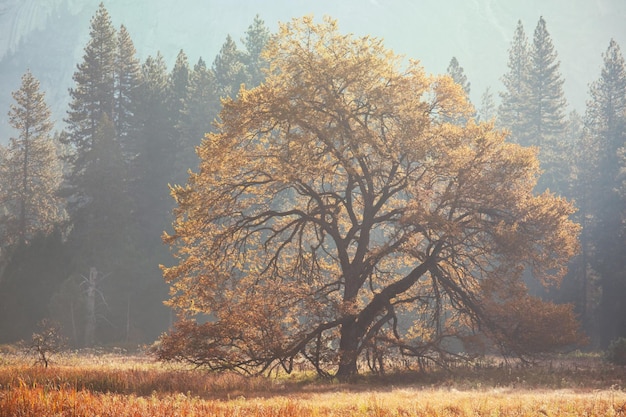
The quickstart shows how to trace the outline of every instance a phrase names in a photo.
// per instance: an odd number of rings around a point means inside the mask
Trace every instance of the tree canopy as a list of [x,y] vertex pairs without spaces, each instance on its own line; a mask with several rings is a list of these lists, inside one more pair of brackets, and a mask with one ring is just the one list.
[[263,53],[270,65],[265,83],[251,90],[243,88],[235,99],[225,101],[217,131],[208,135],[199,148],[200,170],[190,175],[187,185],[171,189],[177,205],[173,232],[163,238],[173,247],[178,263],[163,270],[173,294],[169,303],[182,313],[176,328],[162,339],[161,358],[186,360],[215,369],[235,369],[254,372],[279,364],[289,371],[295,357],[305,357],[320,373],[348,377],[358,373],[358,360],[367,352],[395,346],[402,354],[442,359],[452,342],[484,334],[508,352],[521,355],[574,342],[579,335],[570,307],[553,305],[528,296],[521,274],[528,267],[544,284],[559,283],[569,258],[577,251],[578,226],[568,219],[574,210],[570,203],[549,193],[532,194],[540,171],[535,151],[506,141],[505,133],[471,119],[463,126],[447,122],[474,113],[462,89],[448,76],[431,76],[414,60],[403,69],[400,58],[385,48],[380,40],[369,37],[358,38],[341,34],[331,18],[317,25],[309,16],[283,25]]

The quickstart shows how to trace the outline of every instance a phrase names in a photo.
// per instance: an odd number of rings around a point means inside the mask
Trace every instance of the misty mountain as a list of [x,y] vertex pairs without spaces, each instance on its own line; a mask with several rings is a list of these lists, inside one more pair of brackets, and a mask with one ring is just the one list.
[[[561,70],[566,81],[565,92],[571,107],[583,112],[589,83],[598,77],[602,55],[612,38],[626,48],[626,2],[619,0],[566,0],[540,1],[451,0],[444,2],[405,0],[336,1],[330,0],[294,2],[290,0],[228,2],[217,0],[187,0],[180,2],[165,0],[106,0],[105,4],[116,26],[123,24],[128,28],[141,61],[160,50],[170,67],[179,51],[183,49],[194,63],[200,57],[211,63],[228,34],[238,41],[258,12],[272,32],[278,28],[278,22],[311,13],[320,18],[325,15],[338,19],[341,31],[383,38],[387,47],[407,57],[420,60],[428,72],[443,73],[453,56],[457,58],[472,85],[472,99],[478,105],[481,95],[489,85],[495,94],[502,89],[500,78],[505,73],[508,49],[517,21],[521,19],[530,41],[540,15],[546,20],[561,62]],[[21,75],[28,69],[40,80],[58,127],[62,129],[74,70],[81,58],[88,35],[90,19],[101,0],[0,0],[0,141],[5,143],[12,132],[8,125],[7,112],[12,101],[10,93],[18,87]]]

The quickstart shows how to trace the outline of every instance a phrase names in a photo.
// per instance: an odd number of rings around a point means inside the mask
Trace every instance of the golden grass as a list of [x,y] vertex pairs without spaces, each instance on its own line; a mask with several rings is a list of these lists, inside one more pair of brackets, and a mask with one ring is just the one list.
[[247,399],[243,397],[229,400],[209,400],[196,397],[189,397],[184,394],[141,397],[134,395],[96,393],[72,388],[50,389],[43,386],[27,387],[23,386],[16,389],[4,391],[0,395],[0,416],[117,416],[121,417],[160,416],[365,416],[588,416],[616,416],[625,415],[626,393],[613,391],[581,392],[566,390],[548,391],[502,390],[468,391],[424,390],[407,388],[380,392],[330,392],[305,395],[290,395]]
[[0,358],[0,417],[35,416],[118,416],[122,417],[169,416],[459,416],[626,416],[626,393],[622,388],[624,369],[594,371],[593,379],[586,369],[577,369],[575,374],[565,370],[498,370],[461,372],[453,378],[448,375],[435,373],[425,376],[405,375],[384,380],[365,378],[354,384],[343,384],[300,377],[250,378],[227,374],[217,375],[158,364],[140,357],[130,359],[122,356],[100,355],[92,357],[65,357],[48,370],[13,359]]

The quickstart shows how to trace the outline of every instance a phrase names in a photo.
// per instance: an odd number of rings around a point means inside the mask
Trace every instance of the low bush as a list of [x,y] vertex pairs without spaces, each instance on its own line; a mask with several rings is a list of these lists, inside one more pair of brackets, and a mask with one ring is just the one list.
[[608,348],[607,355],[608,361],[616,365],[626,366],[626,338],[621,337],[611,342]]

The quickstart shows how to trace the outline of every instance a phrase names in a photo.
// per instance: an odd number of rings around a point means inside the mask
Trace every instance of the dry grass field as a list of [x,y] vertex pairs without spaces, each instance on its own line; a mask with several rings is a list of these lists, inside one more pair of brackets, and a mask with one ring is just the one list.
[[609,366],[597,358],[557,360],[529,368],[503,367],[459,368],[453,373],[438,371],[423,373],[397,373],[383,377],[364,377],[352,384],[318,380],[305,373],[249,378],[231,374],[214,374],[155,363],[147,357],[97,353],[60,356],[49,368],[32,365],[32,360],[12,354],[0,354],[0,417],[37,416],[116,416],[124,417],[169,416],[435,416],[626,416],[626,370]]

